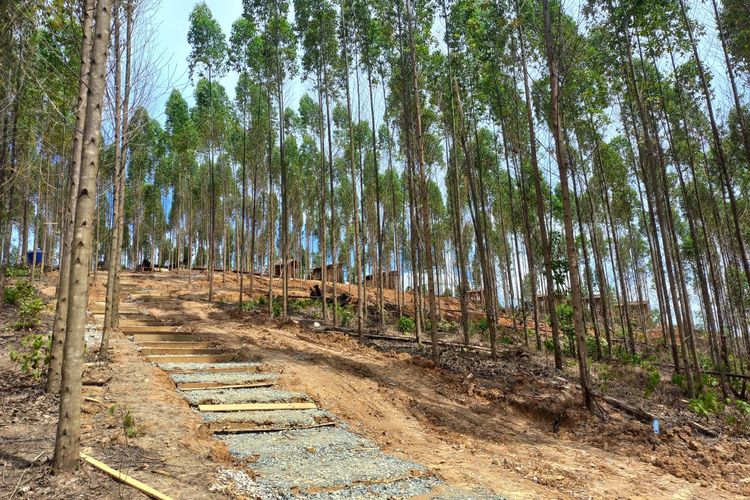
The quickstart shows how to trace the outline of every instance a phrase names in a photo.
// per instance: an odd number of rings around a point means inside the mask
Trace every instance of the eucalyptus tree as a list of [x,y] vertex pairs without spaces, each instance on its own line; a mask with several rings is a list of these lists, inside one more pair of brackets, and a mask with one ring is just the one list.
[[85,323],[88,303],[88,274],[91,263],[92,219],[96,197],[96,181],[99,164],[100,129],[105,87],[105,76],[110,34],[111,0],[97,0],[93,36],[84,38],[93,40],[88,75],[86,112],[83,121],[83,135],[76,137],[83,142],[78,191],[76,198],[74,230],[70,256],[69,295],[67,323],[63,352],[59,413],[53,463],[56,470],[71,470],[76,468],[80,457],[80,422]]
[[[126,160],[123,156],[123,149],[127,144],[126,137],[128,129],[127,117],[129,108],[133,23],[133,5],[128,1],[123,10],[119,1],[114,5],[114,39],[113,43],[114,59],[114,149],[112,179],[113,189],[112,234],[110,238],[104,325],[99,354],[100,359],[107,360],[110,332],[116,324],[117,303],[117,275],[120,269],[125,192],[125,170]],[[125,83],[124,100],[122,96],[122,50],[121,41],[122,9],[126,18],[125,39]]]
[[[300,40],[302,49],[301,64],[303,80],[313,79],[317,95],[317,106],[303,97],[300,101],[300,113],[307,127],[317,132],[320,153],[319,192],[319,225],[318,237],[321,272],[322,314],[324,319],[328,320],[327,299],[327,284],[329,280],[333,282],[333,292],[335,296],[338,267],[338,260],[336,248],[336,226],[334,208],[335,200],[333,188],[334,183],[330,104],[335,89],[330,75],[337,63],[338,53],[336,33],[337,15],[333,5],[328,1],[318,1],[312,2],[299,0],[294,3],[295,19],[295,30]],[[330,196],[330,242],[334,277],[327,277],[328,246],[326,224],[326,199]],[[333,312],[334,325],[337,321],[335,306]],[[313,107],[317,112],[317,117],[312,117]],[[328,147],[326,148],[326,130],[328,139]]]
[[288,167],[285,156],[285,142],[286,136],[284,114],[286,108],[284,98],[284,82],[295,74],[296,66],[296,41],[292,27],[287,18],[290,2],[283,0],[243,0],[244,16],[253,18],[263,30],[264,54],[267,58],[268,72],[272,79],[277,101],[280,173],[281,217],[281,251],[282,273],[282,317],[286,318],[288,314],[288,304],[289,232],[288,228],[289,222],[287,191],[287,171]]
[[378,156],[378,144],[374,100],[374,91],[376,83],[374,76],[378,69],[382,67],[383,45],[387,35],[383,21],[373,15],[373,7],[367,2],[357,0],[352,4],[354,40],[359,50],[359,59],[366,72],[371,124],[371,133],[372,163],[374,169],[375,198],[377,257],[377,264],[375,273],[378,290],[379,324],[380,329],[384,329],[384,318],[385,314],[383,292],[383,226],[381,218],[381,199],[380,170]]
[[353,16],[351,9],[350,0],[341,0],[341,8],[339,31],[339,37],[341,49],[341,62],[340,75],[345,92],[346,100],[346,122],[347,126],[346,159],[350,170],[353,205],[352,215],[353,227],[353,235],[355,251],[354,256],[354,267],[356,274],[358,296],[357,305],[357,329],[360,341],[364,342],[364,331],[365,293],[360,232],[359,206],[355,165],[355,139],[353,123],[350,82],[350,51],[353,44],[352,20]]
[[[241,177],[242,189],[239,248],[241,250],[237,268],[239,275],[239,287],[238,308],[241,315],[243,310],[244,277],[246,249],[247,189],[247,174],[246,169],[248,146],[248,105],[253,105],[250,101],[251,95],[251,84],[250,77],[251,71],[257,74],[262,47],[262,42],[257,32],[257,28],[251,20],[245,17],[241,17],[233,23],[230,39],[230,60],[233,64],[235,70],[240,74],[235,93],[236,99],[236,106],[240,109],[242,129]],[[250,257],[251,265],[250,273],[251,285],[251,292],[254,279],[252,266],[253,256],[252,253]],[[256,193],[257,175],[253,175],[253,189]],[[253,209],[252,226],[254,232],[256,211]],[[253,161],[254,173],[257,173],[257,161]]]
[[[193,220],[190,199],[190,180],[194,175],[196,169],[195,150],[197,139],[195,125],[191,118],[189,105],[179,91],[175,89],[171,93],[167,101],[165,109],[165,127],[167,154],[171,165],[173,199],[171,208],[173,213],[172,221],[175,238],[176,252],[175,257],[178,273],[183,261],[187,263],[189,282],[192,275],[192,224]],[[184,248],[185,254],[181,255]]]
[[215,215],[216,210],[215,201],[214,154],[216,140],[213,119],[213,79],[222,75],[225,70],[228,47],[220,25],[213,17],[211,12],[205,2],[199,2],[193,9],[190,16],[190,28],[188,34],[188,42],[191,46],[192,50],[188,58],[191,79],[199,66],[205,72],[208,79],[209,124],[208,143],[208,162],[210,189],[210,197],[209,204],[210,216],[208,241],[209,249],[207,267],[207,274],[209,282],[209,301],[213,301],[213,279],[215,263]]
[[549,74],[550,98],[550,111],[555,147],[555,154],[558,165],[561,195],[562,199],[566,246],[573,306],[573,318],[578,359],[579,375],[584,403],[589,410],[593,411],[594,407],[593,395],[591,391],[587,361],[587,352],[584,323],[581,304],[582,304],[581,288],[579,280],[578,257],[573,226],[573,218],[568,185],[568,147],[563,131],[560,110],[560,97],[559,64],[552,28],[552,15],[550,9],[549,0],[542,0],[543,9],[544,35],[545,48]]
[[[87,0],[82,3],[81,22],[81,37],[78,101],[75,110],[75,120],[68,180],[68,194],[64,202],[64,218],[62,222],[62,229],[60,249],[60,263],[58,283],[56,294],[56,309],[53,323],[49,365],[46,390],[50,393],[58,393],[60,389],[65,338],[66,336],[69,296],[70,255],[73,243],[75,210],[81,166],[83,145],[83,132],[87,113],[88,97],[88,87],[93,41],[93,16],[95,0]],[[4,146],[1,155],[5,156]],[[0,231],[2,231],[2,223],[0,223]],[[4,171],[0,176],[1,181]]]

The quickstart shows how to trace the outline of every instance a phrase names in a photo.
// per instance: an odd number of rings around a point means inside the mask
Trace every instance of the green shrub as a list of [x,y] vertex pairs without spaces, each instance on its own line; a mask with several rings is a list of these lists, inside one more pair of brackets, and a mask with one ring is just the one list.
[[21,351],[10,350],[10,359],[14,362],[19,364],[22,372],[29,375],[38,380],[47,372],[47,368],[49,364],[51,352],[51,336],[40,334],[26,335],[21,340]]
[[342,327],[347,327],[351,322],[354,316],[352,310],[346,307],[335,305],[337,316],[339,323]]
[[319,304],[318,302],[311,298],[309,299],[291,299],[288,304],[289,310],[293,312],[298,312],[308,308],[313,307]]
[[14,329],[19,330],[30,330],[40,325],[40,314],[45,306],[44,302],[39,298],[25,298],[20,304],[18,308],[18,313],[19,319],[14,325]]
[[688,405],[689,409],[698,415],[707,417],[712,414],[716,414],[722,412],[724,408],[724,404],[713,390],[709,388],[705,388],[701,394],[696,398],[690,401]]
[[29,279],[22,279],[17,281],[14,285],[7,287],[3,290],[3,298],[5,303],[12,305],[18,305],[26,299],[33,296],[35,292],[34,286]]
[[413,319],[406,316],[400,316],[398,323],[398,329],[401,333],[406,334],[415,332],[415,323]]
[[457,333],[459,329],[458,323],[454,321],[443,321],[439,323],[438,328],[441,331],[452,333]]
[[546,338],[543,342],[543,344],[546,350],[550,352],[554,351],[554,344],[552,338]]
[[12,278],[20,278],[29,276],[30,271],[29,268],[23,267],[11,267],[6,269],[6,276]]
[[485,338],[490,326],[487,318],[483,317],[477,322],[470,322],[470,332],[474,334],[479,334],[483,338]]
[[651,368],[648,372],[648,376],[645,391],[645,396],[650,396],[654,391],[661,380],[660,376],[660,372],[655,368]]
[[676,373],[672,375],[672,379],[671,380],[673,384],[679,387],[683,387],[684,381],[685,380],[683,375]]
[[738,412],[746,416],[750,416],[750,404],[744,401],[740,400],[736,400],[735,403],[736,409],[737,407]]
[[596,341],[595,337],[587,336],[586,339],[586,343],[588,356],[593,357],[591,358],[596,357],[597,350],[596,347]]

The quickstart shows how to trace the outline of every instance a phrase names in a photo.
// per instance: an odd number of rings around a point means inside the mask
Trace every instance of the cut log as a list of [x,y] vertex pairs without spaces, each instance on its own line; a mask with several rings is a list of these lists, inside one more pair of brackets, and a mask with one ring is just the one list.
[[202,412],[223,412],[246,411],[259,411],[282,410],[296,410],[317,409],[316,403],[242,403],[240,404],[213,404],[199,405],[198,410]]
[[132,487],[152,498],[159,500],[172,500],[170,497],[147,485],[119,471],[108,466],[102,462],[95,459],[83,453],[79,454],[83,460],[88,463],[119,481]]
[[596,397],[606,402],[612,406],[623,411],[644,422],[649,423],[658,417],[640,408],[635,407],[629,404],[610,396],[599,394]]

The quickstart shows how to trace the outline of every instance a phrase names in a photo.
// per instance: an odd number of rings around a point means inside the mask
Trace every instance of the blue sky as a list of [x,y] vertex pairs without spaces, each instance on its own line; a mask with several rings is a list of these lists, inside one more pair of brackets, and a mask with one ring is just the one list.
[[[191,49],[187,39],[190,12],[197,1],[189,0],[161,0],[161,3],[152,22],[156,25],[156,38],[155,43],[163,57],[169,61],[168,66],[163,71],[163,84],[180,89],[188,102],[193,103],[192,93],[193,87],[189,79],[187,59]],[[242,0],[206,0],[206,3],[221,26],[226,37],[228,38],[232,24],[242,13]],[[163,92],[162,97],[154,102],[152,112],[157,119],[163,121],[164,108],[169,92]],[[228,72],[221,80],[229,95],[233,96],[238,74],[234,72]]]

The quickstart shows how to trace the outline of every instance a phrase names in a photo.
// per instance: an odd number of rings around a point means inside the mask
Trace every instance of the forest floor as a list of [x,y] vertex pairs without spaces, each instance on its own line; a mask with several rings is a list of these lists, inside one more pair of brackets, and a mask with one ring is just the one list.
[[[210,336],[217,345],[263,362],[282,375],[278,384],[284,389],[302,392],[390,455],[422,465],[450,486],[475,491],[488,490],[510,498],[737,498],[750,495],[750,440],[716,427],[719,437],[702,436],[689,422],[698,418],[685,410],[677,391],[660,387],[645,403],[641,384],[644,375],[632,370],[608,382],[608,393],[664,417],[661,434],[654,436],[650,425],[603,403],[597,417],[582,409],[573,364],[556,374],[550,357],[516,344],[502,345],[495,361],[486,352],[447,348],[438,367],[433,367],[427,346],[380,339],[361,344],[349,334],[318,330],[300,315],[287,322],[268,320],[265,312],[249,311],[240,318],[232,304],[237,299],[235,277],[216,275],[217,302],[208,304],[206,278],[163,273],[126,275],[128,283],[153,295],[136,299],[139,310],[169,325]],[[138,354],[135,344],[121,334],[113,336],[111,365],[88,364],[84,379],[94,384],[84,386],[82,449],[176,498],[247,497],[227,477],[254,477],[253,462],[232,457],[224,444],[211,436],[199,416],[177,392],[168,375]],[[9,331],[14,312],[6,307],[0,341],[0,495],[34,498],[140,498],[139,494],[84,465],[75,474],[54,476],[49,471],[57,414],[57,398],[43,394],[38,382],[23,376],[7,354],[17,346],[18,334]],[[91,292],[90,301],[103,300],[102,274]],[[127,413],[133,418],[135,432],[130,435],[122,424]],[[301,293],[313,283],[295,279],[294,289]],[[41,288],[46,297],[54,295],[53,285]],[[268,282],[258,280],[258,296]]]

